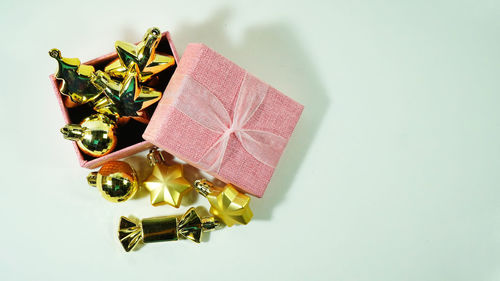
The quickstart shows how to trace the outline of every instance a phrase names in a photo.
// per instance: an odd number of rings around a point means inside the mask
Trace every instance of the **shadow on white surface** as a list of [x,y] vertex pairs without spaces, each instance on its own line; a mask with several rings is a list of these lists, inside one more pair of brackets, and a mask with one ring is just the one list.
[[298,172],[302,162],[312,143],[330,102],[325,92],[314,63],[309,60],[308,55],[302,47],[301,40],[307,40],[307,34],[298,35],[290,24],[283,22],[264,24],[248,28],[243,35],[241,41],[236,44],[230,40],[225,27],[231,23],[231,9],[222,9],[203,23],[186,23],[172,31],[173,40],[177,47],[179,52],[189,43],[203,43],[235,62],[242,67],[304,105],[305,109],[283,155],[263,198],[253,198],[251,204],[255,219],[268,220],[272,217],[272,210],[283,201]]

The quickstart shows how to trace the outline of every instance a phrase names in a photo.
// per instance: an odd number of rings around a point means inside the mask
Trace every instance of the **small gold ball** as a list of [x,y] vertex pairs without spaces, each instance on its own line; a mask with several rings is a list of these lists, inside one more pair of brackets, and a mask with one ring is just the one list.
[[100,114],[95,114],[86,118],[82,121],[81,126],[84,129],[83,134],[81,139],[77,141],[77,144],[82,151],[86,154],[95,157],[101,157],[113,151],[117,143],[117,138],[115,133],[116,123],[107,116]]
[[138,189],[139,185],[137,175],[133,168],[128,163],[121,161],[111,161],[106,163],[105,163],[97,173],[90,173],[88,177],[89,184],[94,185],[99,189],[103,197],[108,201],[116,203],[125,201],[134,196]]

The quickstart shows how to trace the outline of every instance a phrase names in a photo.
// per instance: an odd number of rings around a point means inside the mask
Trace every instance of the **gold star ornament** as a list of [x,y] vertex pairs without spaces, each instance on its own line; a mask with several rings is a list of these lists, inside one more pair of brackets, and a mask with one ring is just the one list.
[[162,93],[151,88],[139,85],[137,72],[139,72],[138,66],[134,63],[127,72],[125,79],[121,83],[113,79],[106,73],[98,70],[92,77],[91,80],[93,84],[104,92],[106,98],[97,100],[94,104],[94,109],[98,112],[105,114],[110,114],[119,117],[126,117],[139,118],[144,116],[143,110],[161,99]]
[[157,28],[152,28],[147,31],[142,40],[136,45],[131,43],[120,41],[116,41],[115,46],[118,56],[118,58],[105,67],[105,72],[109,73],[112,77],[124,79],[126,76],[127,71],[133,63],[138,65],[139,82],[143,83],[150,79],[154,75],[175,64],[175,60],[173,56],[170,55],[156,54],[156,49],[161,39],[161,31]]
[[150,192],[151,204],[154,206],[168,204],[176,208],[180,206],[183,197],[192,190],[192,185],[183,177],[183,166],[179,164],[169,166],[165,165],[164,160],[160,152],[156,149],[152,149],[148,156],[150,163],[153,167],[153,170],[150,176],[143,182],[143,186]]
[[[169,55],[164,55],[156,54],[154,60],[146,66],[143,70],[139,72],[139,80],[142,84],[149,80],[155,75],[175,64],[175,60],[173,56]],[[109,75],[115,78],[119,78],[124,79],[127,72],[127,68],[122,65],[119,59],[117,59],[105,67],[105,72],[109,73]]]
[[252,219],[253,215],[249,205],[250,197],[237,191],[232,184],[227,184],[224,188],[216,187],[206,179],[196,180],[194,184],[196,190],[202,195],[206,197],[211,205],[210,212],[221,220],[225,224],[230,227],[235,224],[242,224],[246,225]]

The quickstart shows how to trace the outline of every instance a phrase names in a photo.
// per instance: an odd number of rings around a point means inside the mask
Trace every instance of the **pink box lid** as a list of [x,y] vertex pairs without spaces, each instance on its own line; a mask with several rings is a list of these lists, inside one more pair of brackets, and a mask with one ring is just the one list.
[[[189,44],[186,49],[166,89],[164,94],[143,135],[144,139],[184,161],[211,174],[222,181],[234,184],[242,191],[259,197],[263,196],[278,161],[296,125],[303,110],[303,106],[249,73],[229,60],[203,44]],[[225,123],[222,127],[216,123]]]

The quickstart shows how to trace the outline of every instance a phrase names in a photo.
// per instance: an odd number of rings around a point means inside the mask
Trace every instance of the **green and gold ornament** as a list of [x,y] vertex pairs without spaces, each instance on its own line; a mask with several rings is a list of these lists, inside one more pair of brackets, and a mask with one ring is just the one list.
[[55,78],[61,81],[60,92],[61,94],[69,97],[71,101],[77,104],[84,104],[95,99],[103,92],[90,82],[92,76],[94,72],[94,67],[89,65],[81,65],[79,58],[63,58],[60,51],[57,49],[53,49],[48,52],[50,56],[57,60],[58,64],[58,69],[55,74]]
[[[102,70],[95,71],[94,66],[82,64],[78,58],[64,58],[58,49],[49,50],[49,55],[58,61],[58,69],[54,77],[61,82],[59,92],[70,99],[72,103],[71,107],[75,105],[91,104],[95,112],[106,116],[119,125],[131,119],[144,123],[149,123],[149,117],[145,109],[161,100],[162,93],[143,84],[162,71],[175,64],[174,56],[156,53],[156,49],[161,39],[161,31],[157,28],[152,28],[147,31],[142,40],[137,45],[120,41],[115,43],[118,58],[113,61]],[[98,151],[93,151],[91,146],[87,146],[84,150],[79,143],[80,150],[91,157],[99,157],[111,152],[114,146],[110,146],[111,150],[103,152],[102,149]],[[71,128],[62,129],[64,138],[78,141],[73,134],[67,133]],[[95,134],[92,142],[104,143],[104,140],[95,139]],[[92,130],[82,126],[81,130]]]

